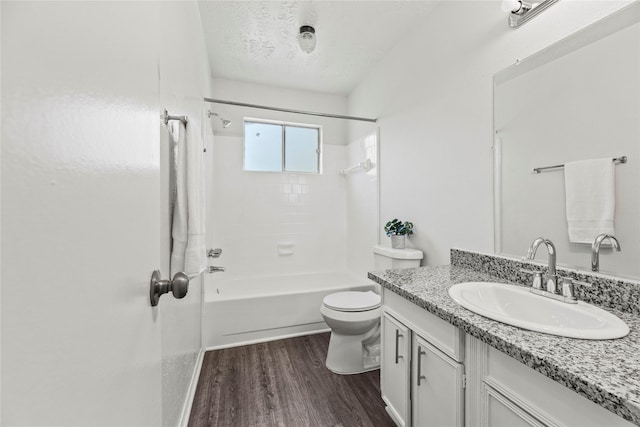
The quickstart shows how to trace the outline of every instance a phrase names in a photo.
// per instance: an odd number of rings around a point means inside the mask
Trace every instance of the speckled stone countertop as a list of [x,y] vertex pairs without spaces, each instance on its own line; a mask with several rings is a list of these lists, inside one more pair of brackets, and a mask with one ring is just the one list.
[[448,288],[457,283],[476,281],[510,282],[495,276],[462,267],[448,266],[426,267],[370,272],[369,278],[390,290],[486,343],[614,413],[640,426],[640,317],[636,314],[606,308],[628,323],[631,331],[627,337],[614,340],[585,340],[560,337],[529,331],[497,322],[474,313],[459,305],[448,296]]

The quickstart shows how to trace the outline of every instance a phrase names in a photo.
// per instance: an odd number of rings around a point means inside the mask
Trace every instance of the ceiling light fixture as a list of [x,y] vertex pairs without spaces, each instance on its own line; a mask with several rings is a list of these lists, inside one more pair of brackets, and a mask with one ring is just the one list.
[[225,128],[227,128],[231,123],[231,121],[225,119],[218,114],[213,112],[209,110],[208,113],[208,117],[210,118],[213,116],[217,117],[222,123],[222,127]]
[[530,20],[555,3],[560,0],[529,1],[521,0],[504,0],[502,3],[502,9],[505,13],[509,13],[509,26],[512,28],[516,28]]
[[299,32],[298,43],[301,49],[306,53],[311,53],[315,49],[316,43],[315,29],[311,26],[305,25],[300,27]]

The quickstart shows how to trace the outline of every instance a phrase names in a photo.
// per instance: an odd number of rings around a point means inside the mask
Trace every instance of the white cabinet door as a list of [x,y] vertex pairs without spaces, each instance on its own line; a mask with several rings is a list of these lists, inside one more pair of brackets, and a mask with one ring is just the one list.
[[381,363],[381,387],[382,397],[387,406],[387,411],[398,425],[406,427],[411,426],[410,415],[410,380],[411,330],[388,314],[384,313],[382,319],[382,343],[383,349]]
[[464,400],[463,379],[464,369],[463,365],[447,356],[419,336],[414,335],[413,356],[414,369],[413,382],[413,425],[417,427],[427,426],[440,427],[462,427],[464,423]]

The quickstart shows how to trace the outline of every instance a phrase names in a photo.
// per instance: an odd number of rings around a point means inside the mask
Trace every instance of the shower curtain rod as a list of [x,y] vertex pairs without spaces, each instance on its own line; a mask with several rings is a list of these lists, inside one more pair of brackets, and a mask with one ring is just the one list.
[[377,119],[332,114],[297,110],[267,106],[231,101],[203,97],[206,102],[239,106],[269,110],[283,112],[317,116],[341,119],[371,122],[377,122]]

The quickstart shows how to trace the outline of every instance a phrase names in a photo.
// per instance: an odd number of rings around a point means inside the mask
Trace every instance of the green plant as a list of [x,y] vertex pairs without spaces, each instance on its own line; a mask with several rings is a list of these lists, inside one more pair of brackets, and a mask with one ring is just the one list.
[[387,222],[384,228],[387,236],[396,235],[409,235],[413,234],[413,223],[408,221],[403,222],[395,218],[392,220]]

